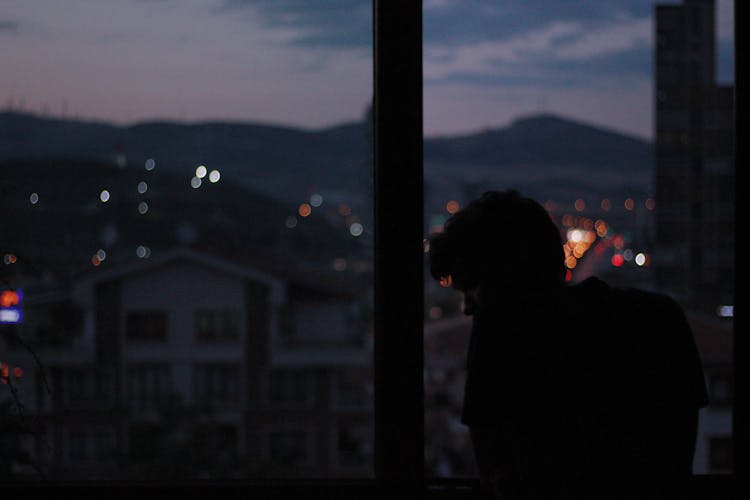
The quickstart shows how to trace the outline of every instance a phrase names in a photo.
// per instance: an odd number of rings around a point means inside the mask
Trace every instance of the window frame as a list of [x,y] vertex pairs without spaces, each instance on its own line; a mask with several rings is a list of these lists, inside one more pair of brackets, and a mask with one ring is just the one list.
[[[422,131],[422,1],[399,2],[373,0],[374,53],[375,181],[375,339],[374,360],[375,478],[368,480],[323,480],[191,481],[176,483],[116,483],[118,495],[131,496],[168,491],[172,494],[217,494],[246,497],[250,493],[273,498],[315,492],[330,498],[381,498],[389,494],[408,499],[413,491],[436,498],[476,498],[476,479],[437,479],[426,482],[423,473],[423,329],[422,215],[423,211]],[[748,387],[747,338],[736,334],[734,342],[734,362],[733,447],[734,469],[733,474],[696,476],[693,482],[696,498],[725,498],[747,471],[749,442],[745,393]],[[744,84],[742,70],[748,65],[737,55],[746,38],[739,21],[750,8],[734,0],[735,53],[735,138],[747,130],[744,117],[745,95],[739,90]],[[94,488],[104,487],[111,494],[112,481],[70,483],[51,481],[47,482],[4,482],[4,492],[24,493],[50,491],[63,485],[68,493],[88,493]],[[735,257],[735,302],[742,304],[744,288],[739,278],[748,267],[743,260]],[[738,202],[735,206],[735,234],[740,235],[749,223]],[[741,305],[735,309],[735,331],[743,331],[747,325]],[[735,141],[735,165],[746,164],[747,154]],[[736,194],[747,176],[742,169],[736,169]],[[413,300],[401,300],[404,295]]]

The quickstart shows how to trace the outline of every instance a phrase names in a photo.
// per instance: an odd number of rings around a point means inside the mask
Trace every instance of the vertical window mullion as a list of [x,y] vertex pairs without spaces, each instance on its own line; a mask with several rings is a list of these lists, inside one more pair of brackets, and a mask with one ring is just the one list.
[[374,117],[375,170],[374,175],[375,223],[375,344],[374,349],[375,415],[375,476],[381,484],[399,484],[400,489],[421,487],[423,481],[424,415],[422,371],[423,365],[423,242],[422,96],[422,2],[398,2],[374,0],[374,77],[375,84]]

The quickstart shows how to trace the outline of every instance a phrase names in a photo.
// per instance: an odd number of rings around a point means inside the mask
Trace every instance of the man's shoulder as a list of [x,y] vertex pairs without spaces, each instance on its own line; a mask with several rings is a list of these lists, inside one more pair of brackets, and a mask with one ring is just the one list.
[[604,300],[608,299],[612,301],[614,306],[624,309],[630,307],[637,307],[641,308],[645,307],[671,313],[681,311],[681,307],[676,300],[664,293],[644,288],[625,286],[612,286],[601,279],[596,277],[590,277],[580,283],[578,286],[581,292],[588,295],[594,299]]

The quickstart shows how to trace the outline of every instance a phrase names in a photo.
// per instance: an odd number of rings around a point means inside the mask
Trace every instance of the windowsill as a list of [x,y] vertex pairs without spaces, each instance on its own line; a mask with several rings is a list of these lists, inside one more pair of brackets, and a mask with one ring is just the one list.
[[[53,481],[21,480],[3,483],[3,491],[6,495],[16,490],[23,493],[42,492],[56,493],[60,487],[68,493],[74,493],[79,490],[106,489],[109,495],[128,497],[152,493],[162,499],[165,492],[176,495],[198,495],[220,491],[222,498],[247,498],[252,497],[275,498],[305,498],[316,497],[333,499],[340,498],[376,499],[389,498],[466,499],[478,498],[478,480],[474,478],[427,478],[421,493],[404,488],[403,483],[380,483],[374,479],[282,479],[230,480],[222,481],[200,480],[179,482],[147,481]],[[730,494],[737,490],[738,480],[733,474],[720,475],[694,475],[690,489],[692,499],[720,499],[735,498]]]

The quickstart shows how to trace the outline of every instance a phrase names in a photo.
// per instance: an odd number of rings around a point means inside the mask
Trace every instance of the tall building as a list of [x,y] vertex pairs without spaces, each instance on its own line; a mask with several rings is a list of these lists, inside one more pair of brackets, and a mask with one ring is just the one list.
[[687,306],[713,314],[722,305],[733,304],[734,214],[734,162],[733,87],[718,85],[716,79],[716,10],[714,0],[684,0],[683,4],[657,5],[656,11],[655,113],[656,231],[655,269],[657,285]]

